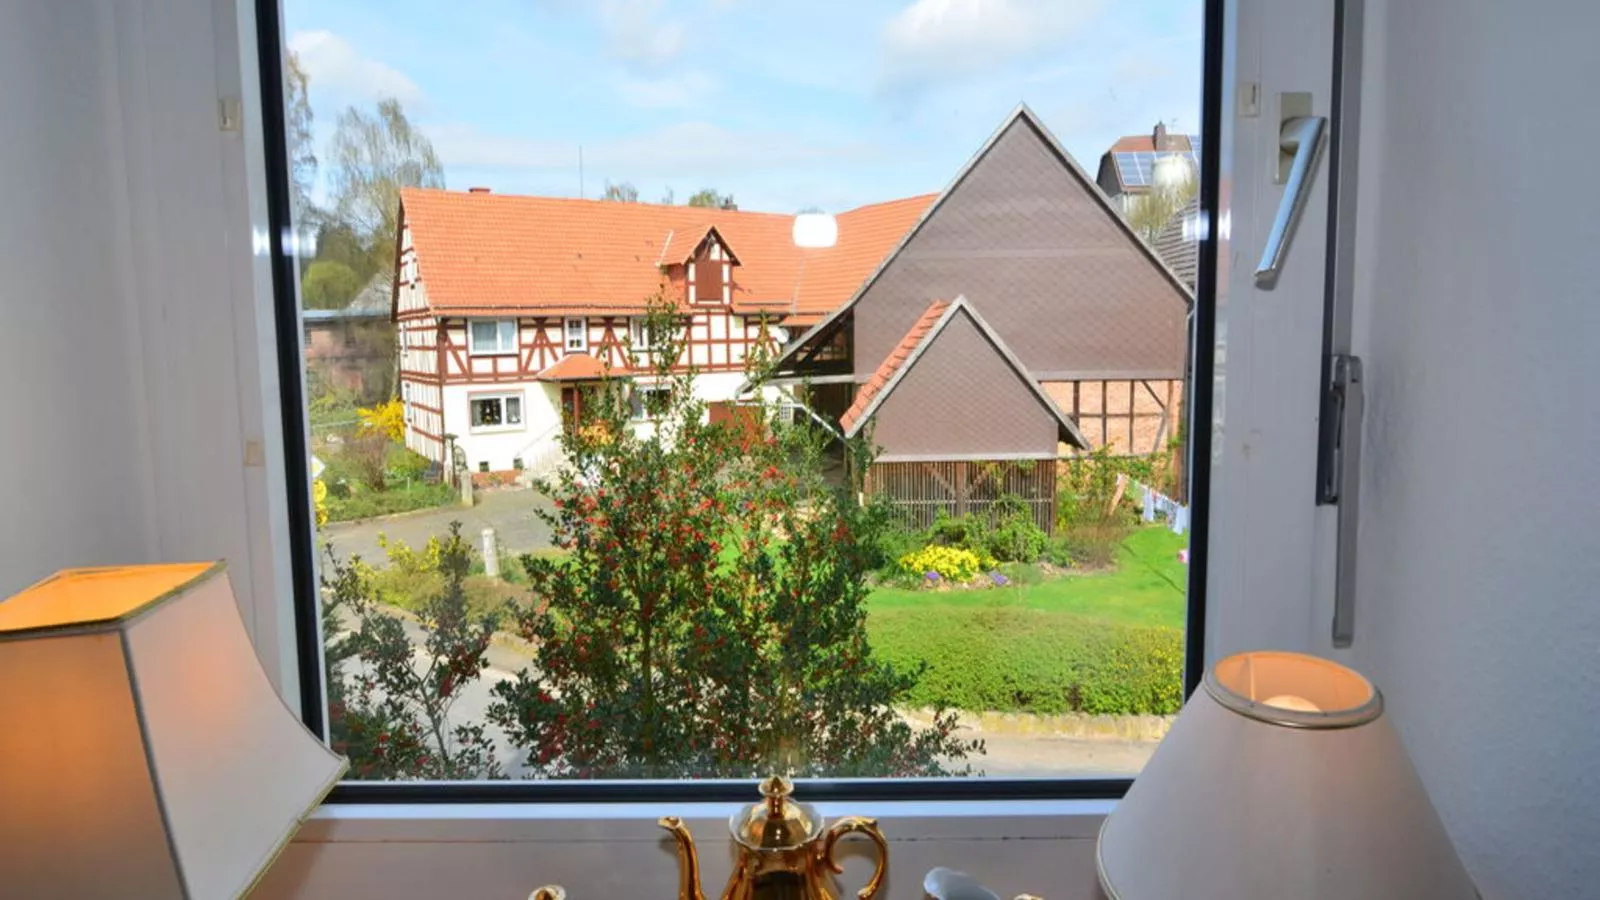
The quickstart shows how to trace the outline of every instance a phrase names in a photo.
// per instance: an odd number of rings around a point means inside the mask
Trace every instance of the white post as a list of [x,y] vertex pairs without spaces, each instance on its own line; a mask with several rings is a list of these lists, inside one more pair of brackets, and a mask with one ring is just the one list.
[[474,505],[473,494],[473,482],[471,472],[463,470],[458,473],[459,477],[460,505],[469,508]]
[[486,527],[481,530],[482,551],[485,567],[485,574],[491,578],[498,578],[500,574],[497,546],[495,531],[492,527]]

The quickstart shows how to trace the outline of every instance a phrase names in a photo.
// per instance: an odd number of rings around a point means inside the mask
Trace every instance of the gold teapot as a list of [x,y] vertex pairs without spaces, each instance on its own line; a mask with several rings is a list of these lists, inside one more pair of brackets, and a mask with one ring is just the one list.
[[[863,833],[877,845],[878,855],[876,870],[866,886],[856,893],[859,900],[868,900],[878,894],[888,867],[888,847],[874,819],[845,816],[826,829],[814,809],[790,799],[794,787],[788,778],[774,776],[761,783],[762,800],[731,816],[729,826],[738,851],[735,867],[720,900],[837,900],[832,876],[843,871],[832,855],[838,839],[852,833]],[[700,884],[697,851],[692,837],[680,818],[668,815],[658,822],[677,839],[680,870],[679,900],[705,900]]]

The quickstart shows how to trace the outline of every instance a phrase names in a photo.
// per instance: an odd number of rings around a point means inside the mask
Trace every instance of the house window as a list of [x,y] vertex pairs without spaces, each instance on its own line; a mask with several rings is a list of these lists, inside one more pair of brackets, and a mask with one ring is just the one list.
[[633,351],[640,353],[648,353],[658,349],[663,340],[661,335],[657,334],[657,329],[651,327],[649,319],[644,317],[636,317],[631,320],[632,341]]
[[471,427],[473,431],[494,430],[513,430],[521,428],[523,424],[522,405],[522,394],[479,395],[473,396],[470,401],[471,413]]
[[588,348],[587,322],[586,318],[578,317],[565,318],[565,349],[570,352],[587,352]]
[[469,350],[471,354],[478,355],[513,354],[517,349],[517,323],[515,319],[495,319],[491,320],[470,320],[469,325]]
[[649,386],[635,386],[629,397],[631,418],[636,421],[646,421],[655,419],[671,400],[671,389],[667,387]]

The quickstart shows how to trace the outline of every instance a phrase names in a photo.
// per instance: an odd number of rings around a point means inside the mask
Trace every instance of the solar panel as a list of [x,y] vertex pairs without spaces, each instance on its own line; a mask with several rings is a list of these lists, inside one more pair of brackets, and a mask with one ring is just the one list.
[[1197,171],[1199,162],[1198,137],[1191,138],[1192,144],[1197,149],[1190,151],[1167,151],[1158,153],[1149,151],[1117,152],[1112,155],[1117,168],[1119,179],[1125,187],[1148,187],[1153,184],[1155,167],[1158,159],[1168,156],[1180,156],[1189,161]]

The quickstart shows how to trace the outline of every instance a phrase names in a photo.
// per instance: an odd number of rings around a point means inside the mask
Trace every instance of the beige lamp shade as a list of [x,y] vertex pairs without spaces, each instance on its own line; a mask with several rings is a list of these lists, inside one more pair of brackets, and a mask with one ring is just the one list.
[[0,896],[24,898],[234,898],[243,895],[344,772],[347,763],[327,749],[282,702],[262,670],[246,633],[221,563],[66,570],[0,604]]
[[1097,860],[1102,887],[1111,900],[1473,900],[1477,895],[1383,708],[1382,696],[1365,677],[1333,662],[1294,653],[1251,652],[1224,659],[1210,671],[1140,775],[1101,829]]

